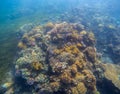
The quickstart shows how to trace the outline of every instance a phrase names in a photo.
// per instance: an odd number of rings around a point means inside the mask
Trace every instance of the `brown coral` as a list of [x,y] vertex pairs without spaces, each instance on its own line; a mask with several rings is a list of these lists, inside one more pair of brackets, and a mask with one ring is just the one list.
[[90,61],[93,63],[96,63],[96,49],[93,47],[87,47],[84,51],[84,52],[89,60]]

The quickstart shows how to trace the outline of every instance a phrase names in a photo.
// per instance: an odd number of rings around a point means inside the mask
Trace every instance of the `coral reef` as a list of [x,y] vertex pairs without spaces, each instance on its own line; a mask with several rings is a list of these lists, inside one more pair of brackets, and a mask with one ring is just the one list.
[[[120,31],[119,33],[120,26],[118,21],[111,17],[106,13],[101,15],[100,11],[96,13],[96,9],[94,9],[87,5],[86,8],[81,8],[83,7],[73,9],[67,13],[61,15],[61,17],[58,17],[59,21],[60,22],[60,18],[62,21],[66,21],[69,23],[63,22],[62,23],[55,23],[49,22],[45,25],[41,25],[27,24],[21,27],[18,33],[18,37],[20,40],[18,44],[18,54],[16,59],[14,63],[15,65],[15,73],[14,71],[15,80],[18,79],[23,83],[25,83],[25,86],[23,85],[18,88],[16,85],[16,80],[14,86],[9,90],[15,93],[13,94],[23,94],[26,92],[29,94],[87,94],[99,94],[99,89],[101,94],[105,94],[103,91],[111,92],[109,94],[120,94],[120,78],[119,65],[111,64],[101,64],[101,59],[103,63],[113,63],[120,64]],[[100,89],[104,85],[106,90]],[[25,90],[21,91],[24,87],[29,87]],[[70,23],[75,22],[77,23]]]
[[[24,79],[26,84],[31,87],[30,93],[31,92],[32,92],[36,94],[52,94],[62,92],[60,93],[69,94],[95,94],[99,93],[98,89],[97,88],[97,81],[103,79],[105,76],[107,80],[108,78],[106,76],[110,73],[108,71],[104,71],[105,66],[101,64],[101,63],[98,59],[96,50],[95,45],[96,41],[93,33],[86,30],[85,29],[83,25],[75,23],[70,23],[62,22],[64,23],[59,23],[55,24],[49,23],[43,26],[37,26],[33,28],[28,32],[27,33],[25,32],[21,38],[20,42],[18,45],[19,48],[21,48],[18,53],[18,56],[15,62],[15,76]],[[24,43],[24,45],[22,44],[20,43]],[[16,91],[14,91],[15,93],[16,94]],[[26,45],[25,47],[23,46]]]

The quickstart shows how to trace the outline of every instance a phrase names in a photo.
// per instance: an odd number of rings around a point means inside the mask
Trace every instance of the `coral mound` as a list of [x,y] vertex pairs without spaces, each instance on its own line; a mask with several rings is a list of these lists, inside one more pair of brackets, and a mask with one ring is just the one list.
[[[99,64],[96,55],[95,43],[96,41],[93,33],[85,30],[83,25],[75,23],[68,23],[65,22],[61,23],[56,23],[58,24],[49,23],[44,26],[35,26],[28,31],[30,32],[25,32],[21,37],[20,44],[19,42],[18,46],[20,49],[18,54],[18,58],[16,59],[15,66],[15,71],[16,69],[15,75],[16,77],[20,77],[23,79],[25,79],[25,83],[32,88],[30,92],[32,92],[36,94],[52,94],[56,93],[69,94],[95,94],[98,92],[96,86],[96,78],[95,71],[97,74],[97,68]],[[25,31],[24,29],[23,32]]]

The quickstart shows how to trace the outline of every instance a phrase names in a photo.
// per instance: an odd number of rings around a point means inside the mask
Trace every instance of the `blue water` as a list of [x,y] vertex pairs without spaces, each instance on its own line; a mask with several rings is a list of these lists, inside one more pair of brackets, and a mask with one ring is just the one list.
[[[56,15],[62,11],[63,11],[64,6],[62,9],[56,10],[56,6],[60,7],[59,1],[57,4],[55,1],[51,2],[47,2],[43,0],[40,1],[38,0],[33,1],[33,0],[0,0],[0,66],[0,81],[1,83],[3,78],[4,80],[4,76],[7,71],[12,67],[9,66],[12,66],[12,63],[16,54],[17,40],[17,38],[16,33],[21,26],[28,23],[34,23],[47,22],[51,14],[52,18],[55,14]],[[55,6],[52,5],[55,3],[56,3]],[[53,13],[55,11],[58,13]],[[51,10],[48,9],[50,8]],[[62,5],[62,2],[61,3]]]
[[[74,8],[85,7],[86,9],[81,10],[84,11],[87,15],[88,14],[85,18],[90,17],[89,14],[92,14],[92,11],[88,13],[88,10],[94,10],[94,12],[98,13],[102,16],[106,15],[107,14],[115,20],[113,23],[117,25],[120,25],[120,0],[0,0],[0,83],[5,82],[5,78],[7,78],[6,73],[10,71],[13,65],[12,62],[13,62],[15,57],[16,57],[17,48],[17,44],[19,40],[17,36],[17,32],[21,26],[25,25],[23,24],[33,23],[37,24],[42,23],[46,23],[51,21],[54,22],[66,21],[71,22],[75,19],[68,20],[66,19],[70,12],[72,15],[72,11],[74,11]],[[66,17],[62,18],[61,14],[62,15],[64,14],[67,13]],[[74,18],[75,16],[71,17]],[[90,18],[89,21],[91,21]]]

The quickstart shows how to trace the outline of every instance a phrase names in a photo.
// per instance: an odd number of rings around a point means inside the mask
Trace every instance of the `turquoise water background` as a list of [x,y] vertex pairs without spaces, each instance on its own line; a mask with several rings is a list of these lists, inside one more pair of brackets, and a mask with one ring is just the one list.
[[120,14],[120,10],[119,5],[120,5],[119,0],[80,0],[0,0],[0,84],[3,80],[3,79],[7,77],[5,74],[6,74],[6,72],[10,71],[11,67],[12,67],[12,63],[15,57],[17,49],[17,44],[18,40],[17,36],[17,32],[22,25],[29,23],[44,23],[55,20],[59,19],[59,15],[73,9],[73,8],[85,5],[89,5],[94,7],[98,7],[98,10],[104,12],[108,12],[113,16],[117,17],[120,19],[118,15]]
[[56,3],[56,0],[34,0],[36,1],[30,0],[0,0],[0,84],[3,80],[3,79],[7,77],[6,72],[10,71],[11,67],[13,66],[12,63],[16,54],[17,48],[17,33],[16,33],[22,25],[29,23],[41,23],[49,21],[53,18],[60,14],[62,12],[66,10],[64,9],[67,9],[69,5],[66,2],[68,2],[68,0],[65,2],[64,0],[58,0]]

